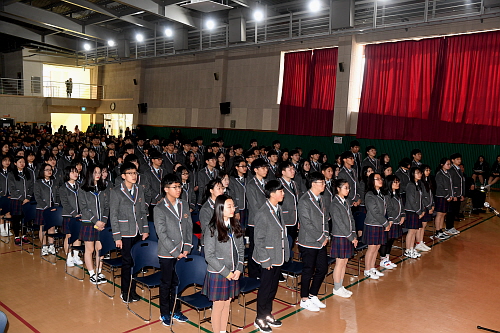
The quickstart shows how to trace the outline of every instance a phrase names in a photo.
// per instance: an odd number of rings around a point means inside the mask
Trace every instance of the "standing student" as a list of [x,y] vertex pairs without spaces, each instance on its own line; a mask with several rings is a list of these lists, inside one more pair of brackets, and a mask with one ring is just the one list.
[[392,269],[398,266],[390,261],[390,254],[394,241],[402,236],[402,225],[405,219],[405,213],[403,204],[399,193],[400,181],[398,177],[394,175],[390,175],[385,180],[386,187],[388,192],[387,197],[387,216],[390,223],[392,223],[390,230],[386,233],[387,242],[381,246],[379,250],[380,256],[380,268]]
[[193,226],[188,203],[180,198],[182,190],[181,183],[176,174],[167,174],[162,181],[162,188],[166,194],[164,198],[156,205],[154,214],[155,216],[154,222],[158,238],[158,255],[160,262],[161,275],[160,290],[160,319],[164,326],[171,326],[171,313],[174,312],[173,318],[180,322],[185,322],[189,319],[180,312],[180,308],[174,309],[174,304],[176,289],[178,283],[178,279],[175,270],[175,266],[178,259],[186,258],[192,247]]
[[356,174],[360,176],[362,168],[361,167],[362,162],[361,153],[359,152],[360,148],[360,143],[356,140],[354,140],[350,142],[350,149],[349,151],[353,154],[354,162],[353,168],[356,170]]
[[207,263],[207,273],[202,291],[213,303],[212,310],[212,324],[213,332],[226,332],[231,300],[238,297],[240,286],[239,278],[243,271],[244,251],[243,233],[240,224],[234,217],[235,208],[233,200],[228,195],[221,195],[216,198],[213,216],[205,232],[205,259]]
[[268,161],[269,161],[268,166],[268,172],[266,176],[266,181],[275,180],[277,179],[276,175],[278,168],[279,163],[278,162],[279,155],[277,151],[273,150],[271,150],[267,153]]
[[[66,263],[67,267],[72,267],[76,264],[79,265],[83,264],[78,255],[78,250],[74,250],[72,255],[69,249],[69,239],[71,236],[70,223],[78,221],[81,221],[81,213],[78,198],[78,193],[80,190],[80,186],[77,181],[79,176],[78,170],[73,166],[69,166],[64,169],[64,184],[58,190],[60,200],[62,207],[63,225],[62,232],[67,235],[64,240],[64,250],[67,256]],[[74,242],[75,247],[80,245],[80,240]]]
[[217,161],[216,157],[214,153],[205,153],[204,159],[206,166],[198,171],[197,176],[198,194],[198,198],[197,203],[201,206],[203,199],[203,195],[205,192],[205,188],[209,181],[218,178],[219,172],[216,168]]
[[343,166],[339,173],[338,178],[347,180],[349,184],[350,189],[348,199],[352,206],[355,207],[359,206],[361,203],[361,198],[359,190],[358,175],[353,167],[355,162],[354,157],[351,151],[347,151],[341,154],[341,158]]
[[136,286],[135,281],[131,281],[131,269],[134,264],[131,254],[131,249],[138,241],[147,239],[149,235],[149,230],[147,218],[147,213],[143,189],[136,184],[138,172],[136,166],[130,162],[122,164],[120,168],[122,183],[114,188],[110,192],[110,221],[113,233],[113,238],[116,244],[116,248],[121,249],[122,260],[123,262],[121,270],[121,298],[124,303],[139,301],[140,297],[136,292]]
[[411,167],[421,167],[422,165],[422,161],[421,163],[422,157],[422,153],[420,149],[413,149],[411,152],[412,161],[411,162]]
[[367,156],[363,161],[361,166],[362,168],[365,166],[369,166],[373,168],[375,172],[380,173],[381,169],[380,162],[376,157],[377,150],[376,150],[375,146],[370,145],[366,147],[366,152]]
[[8,184],[8,177],[9,169],[11,162],[11,158],[7,155],[2,155],[1,158],[0,183],[0,226],[1,236],[5,237],[13,235],[10,229],[10,222],[7,222],[6,218],[10,218],[10,204]]
[[181,166],[177,169],[176,173],[181,182],[182,189],[181,198],[182,199],[188,202],[191,213],[197,209],[196,200],[196,194],[194,189],[194,185],[190,178],[191,174],[185,166]]
[[365,204],[367,212],[365,220],[365,228],[363,234],[363,243],[368,244],[368,249],[366,253],[366,264],[364,274],[367,277],[371,279],[379,279],[380,276],[386,275],[375,268],[375,264],[377,253],[381,245],[386,243],[386,232],[390,230],[391,226],[391,222],[386,218],[387,210],[387,199],[384,192],[384,180],[380,173],[372,173],[368,179],[367,189],[365,197]]
[[311,166],[311,172],[321,172],[321,164],[319,161],[320,152],[318,150],[314,149],[310,151],[309,154],[308,158]]
[[398,170],[396,170],[395,174],[400,180],[400,194],[403,201],[403,205],[405,204],[406,200],[406,189],[407,185],[411,182],[409,169],[410,169],[411,162],[408,158],[404,158],[399,162],[399,166]]
[[92,165],[88,167],[84,184],[81,191],[78,192],[78,198],[81,214],[82,212],[82,226],[80,232],[80,239],[84,241],[85,247],[84,261],[90,276],[90,282],[94,284],[101,284],[107,282],[104,275],[101,272],[102,263],[101,261],[102,257],[96,258],[97,264],[94,271],[93,252],[102,248],[99,238],[99,232],[103,230],[107,224],[109,213],[109,192],[101,177],[101,169],[96,165]]
[[300,224],[298,239],[298,243],[303,263],[303,269],[300,294],[301,298],[300,306],[310,311],[316,312],[327,306],[316,297],[322,284],[328,269],[327,260],[327,252],[326,248],[329,238],[326,207],[321,194],[325,188],[325,180],[323,175],[318,172],[313,172],[309,175],[308,182],[308,186],[309,190],[300,198],[298,205],[298,212]]
[[415,250],[420,251],[429,251],[432,249],[427,246],[423,240],[426,226],[428,222],[432,220],[435,206],[434,200],[435,186],[432,178],[431,177],[431,170],[429,166],[422,164],[420,168],[422,172],[422,177],[421,181],[423,186],[422,188],[424,197],[423,203],[425,208],[425,213],[422,219],[422,228],[417,231],[416,236],[416,243]]
[[449,238],[449,235],[445,233],[443,229],[445,217],[449,209],[449,204],[453,199],[453,185],[450,173],[449,171],[451,167],[451,161],[447,157],[441,158],[440,163],[437,169],[435,178],[436,182],[435,205],[436,216],[435,221],[436,234],[432,237],[443,240]]
[[455,235],[461,233],[454,226],[456,217],[457,218],[460,211],[460,205],[463,200],[464,202],[465,186],[465,177],[460,168],[460,164],[462,163],[462,156],[458,153],[450,155],[450,159],[452,163],[452,166],[449,171],[451,176],[453,189],[452,187],[452,195],[453,199],[450,201],[450,205],[448,213],[446,217],[446,227],[445,232],[449,235]]
[[154,220],[154,209],[157,203],[161,200],[162,196],[162,180],[166,173],[165,169],[162,166],[163,158],[161,154],[157,151],[153,150],[150,155],[150,159],[151,163],[150,167],[145,173],[149,179],[149,183],[151,187],[150,193],[151,201],[149,204],[149,220]]
[[212,180],[206,185],[205,190],[206,192],[204,196],[207,198],[203,204],[200,210],[200,223],[202,234],[201,242],[203,246],[203,237],[204,233],[212,218],[214,213],[215,201],[218,196],[224,194],[224,189],[221,180],[218,178]]
[[405,256],[411,258],[418,258],[422,255],[416,251],[414,247],[416,234],[421,227],[422,229],[422,219],[425,214],[423,184],[421,183],[422,173],[418,167],[412,167],[409,172],[411,181],[406,188],[406,197],[405,210],[406,218],[404,226],[409,229],[406,238],[406,249],[404,253]]
[[281,204],[283,214],[282,219],[287,229],[287,234],[291,236],[292,244],[294,244],[298,235],[298,215],[297,208],[298,202],[302,194],[298,185],[294,178],[296,171],[291,161],[287,161],[282,163],[281,163],[278,169],[279,180],[283,186],[285,196]]
[[333,275],[334,279],[334,285],[333,294],[345,298],[349,298],[353,292],[346,290],[343,286],[343,281],[348,260],[354,255],[354,250],[358,242],[356,235],[356,230],[355,223],[348,200],[349,186],[347,180],[341,179],[337,179],[334,183],[335,194],[330,209],[330,215],[332,218],[332,227],[331,232],[332,236],[331,253],[331,257],[336,259]]
[[248,167],[243,157],[235,157],[233,161],[233,167],[231,171],[230,176],[229,188],[233,194],[233,198],[239,210],[240,223],[245,232],[248,221],[248,214],[246,194],[247,175]]
[[301,176],[296,176],[297,180],[297,184],[298,184],[302,193],[304,193],[308,190],[307,187],[307,178],[309,174],[311,171],[311,165],[309,161],[305,159],[301,161],[299,165],[299,169],[298,174]]
[[[279,204],[285,197],[284,187],[282,183],[276,180],[271,180],[265,186],[266,202],[256,214],[255,225],[255,246],[252,259],[261,266],[261,274],[260,278],[261,282],[257,297],[257,313],[254,326],[262,332],[272,332],[271,327],[278,327],[282,326],[282,322],[274,318],[272,314],[272,304],[277,291],[281,274],[281,267],[290,257],[290,247],[288,243],[287,230],[283,217],[284,213]],[[290,162],[283,163],[290,163],[290,168],[294,170]]]

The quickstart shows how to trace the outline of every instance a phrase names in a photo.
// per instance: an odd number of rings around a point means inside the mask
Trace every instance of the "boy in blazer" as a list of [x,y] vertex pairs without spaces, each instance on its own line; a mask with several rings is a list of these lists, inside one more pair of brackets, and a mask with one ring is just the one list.
[[349,184],[350,189],[348,198],[350,203],[355,207],[359,206],[361,202],[361,194],[359,193],[359,189],[358,176],[354,168],[355,159],[353,154],[351,151],[347,151],[341,154],[341,161],[343,162],[343,166],[338,175],[337,179],[345,179]]
[[149,179],[151,200],[149,204],[149,220],[153,220],[154,214],[153,212],[156,205],[162,198],[162,185],[161,183],[163,178],[166,174],[166,170],[162,167],[163,157],[158,151],[152,150],[150,155],[151,165],[149,169],[145,173]]
[[366,152],[367,156],[363,161],[361,167],[362,170],[364,166],[368,166],[372,168],[376,173],[380,173],[381,171],[380,161],[376,158],[377,151],[375,147],[376,146],[367,146],[366,148]]
[[142,188],[136,184],[138,176],[137,166],[130,162],[126,162],[121,166],[120,170],[122,181],[120,185],[110,190],[110,222],[112,227],[113,235],[117,248],[121,250],[123,264],[122,262],[121,284],[122,288],[121,297],[124,303],[128,303],[132,301],[139,301],[140,297],[135,291],[135,281],[131,283],[131,269],[133,265],[132,257],[130,252],[133,245],[140,240],[145,240],[149,235],[149,231],[146,206],[144,202],[144,193]]
[[278,288],[281,271],[281,267],[290,257],[290,252],[287,235],[286,227],[283,217],[283,211],[279,204],[284,199],[285,195],[283,184],[276,180],[271,180],[265,186],[265,194],[267,199],[265,203],[259,210],[256,215],[254,230],[255,234],[255,246],[252,259],[261,266],[261,285],[257,297],[257,315],[254,324],[256,328],[263,332],[272,332],[270,327],[280,327],[283,323],[272,316],[272,304]]
[[197,203],[201,206],[203,201],[203,196],[205,192],[205,188],[209,181],[213,179],[218,178],[219,170],[215,168],[217,161],[214,153],[206,153],[204,159],[205,159],[206,167],[202,168],[197,174],[197,178],[198,190],[199,191]]
[[462,156],[458,153],[450,155],[450,159],[452,163],[452,166],[449,171],[451,177],[452,183],[452,201],[450,201],[450,205],[448,213],[446,217],[446,224],[445,233],[449,235],[455,235],[461,233],[454,226],[455,220],[458,216],[460,211],[460,205],[463,200],[464,202],[465,188],[465,177],[460,168],[460,164],[462,163]]
[[298,220],[297,207],[298,202],[302,194],[298,184],[294,179],[296,171],[292,162],[290,160],[285,162],[281,163],[278,169],[279,180],[283,186],[285,196],[281,204],[282,212],[282,219],[286,226],[287,230],[287,234],[291,236],[293,241],[296,240],[298,233],[297,224]]
[[180,322],[184,322],[188,320],[178,309],[173,309],[175,297],[175,288],[179,282],[175,271],[175,266],[178,259],[185,258],[191,250],[192,244],[193,229],[191,216],[188,203],[180,198],[182,190],[181,182],[175,174],[167,174],[162,181],[162,187],[167,195],[154,207],[154,213],[155,217],[154,222],[158,238],[158,254],[162,274],[160,288],[160,319],[164,326],[170,326],[171,311],[174,312],[173,318]]

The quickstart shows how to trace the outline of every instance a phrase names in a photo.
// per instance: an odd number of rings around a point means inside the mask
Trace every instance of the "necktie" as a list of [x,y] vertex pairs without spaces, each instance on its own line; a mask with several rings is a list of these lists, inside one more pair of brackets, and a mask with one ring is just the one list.
[[296,196],[295,188],[294,187],[293,182],[290,182],[290,188],[293,194]]
[[133,191],[133,189],[130,189],[129,192],[131,197],[134,198]]
[[321,200],[319,199],[317,199],[317,203],[320,209],[322,209]]
[[281,222],[281,213],[279,209],[276,210],[276,214],[277,216],[279,221]]
[[157,177],[160,178],[161,178],[161,173],[159,168],[156,172],[157,172]]

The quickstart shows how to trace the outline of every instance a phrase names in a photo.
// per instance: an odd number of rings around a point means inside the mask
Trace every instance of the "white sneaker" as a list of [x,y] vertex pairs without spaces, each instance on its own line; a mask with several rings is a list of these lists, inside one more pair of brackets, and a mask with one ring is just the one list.
[[350,294],[351,296],[353,293],[353,292],[349,290],[345,289],[345,287],[342,286],[342,289],[344,289],[344,291]]
[[405,256],[409,258],[417,258],[419,257],[414,254],[417,253],[417,254],[419,253],[413,250],[415,249],[406,249],[404,253]]
[[336,295],[343,298],[348,298],[352,295],[346,291],[343,287],[342,287],[337,290],[334,289],[333,291],[333,295]]
[[322,308],[326,308],[326,304],[325,304],[319,300],[320,299],[316,296],[312,296],[312,297],[310,296],[309,298],[313,303],[315,305],[319,308],[321,309]]
[[391,263],[391,262],[387,260],[384,260],[380,262],[380,267],[383,268],[388,269],[392,269],[394,268]]
[[82,265],[83,263],[83,262],[77,255],[73,255],[73,258],[72,256],[74,264],[78,265]]
[[9,236],[8,230],[7,232],[6,230],[2,228],[1,233],[0,231],[0,235],[3,237],[5,237]]
[[389,260],[390,265],[394,268],[398,267],[396,266],[398,265]]
[[56,253],[56,250],[54,244],[50,244],[48,247],[48,252],[53,255],[57,254]]
[[310,299],[306,299],[308,300],[301,300],[300,304],[300,308],[301,307],[307,310],[314,312],[319,312],[320,310],[320,308],[314,304],[312,300]]
[[373,267],[370,271],[377,275],[378,276],[384,276],[385,274],[381,272],[374,268]]
[[450,231],[454,234],[458,234],[461,232],[459,231],[455,228],[453,227]]
[[379,279],[379,276],[375,274],[375,273],[370,270],[368,271],[364,271],[364,276],[369,278],[372,279]]
[[70,256],[68,256],[66,262],[67,267],[74,267],[75,263],[74,262],[74,258]]
[[420,243],[423,248],[427,250],[425,251],[430,251],[431,249],[432,248],[428,246],[423,242]]
[[422,252],[426,252],[430,250],[431,248],[425,245],[425,243],[421,242],[422,243],[418,243],[415,247],[415,250],[422,251]]
[[421,257],[421,254],[414,249],[412,249],[412,252],[414,256],[414,258],[418,258]]
[[46,246],[42,246],[41,253],[42,256],[45,256],[49,254],[48,247]]

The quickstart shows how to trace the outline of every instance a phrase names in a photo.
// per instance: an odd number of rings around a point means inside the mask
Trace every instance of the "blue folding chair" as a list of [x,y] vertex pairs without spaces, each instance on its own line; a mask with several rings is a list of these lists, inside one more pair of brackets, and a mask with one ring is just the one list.
[[[112,274],[113,293],[109,294],[104,291],[100,288],[100,284],[96,284],[97,289],[103,293],[110,298],[114,297],[116,293],[116,289],[115,278],[121,275],[116,275],[116,271],[122,266],[122,257],[116,257],[112,258],[111,257],[107,258],[102,258],[102,265],[106,270],[108,272]],[[101,244],[102,248],[97,252],[96,258],[98,258],[116,250],[116,244],[113,238],[112,230],[109,226],[99,233],[99,240]]]
[[148,240],[154,241],[158,242],[158,237],[156,231],[155,226],[153,221],[149,221],[148,223],[149,231],[149,235]]
[[[198,315],[198,332],[200,332],[202,323],[210,320],[211,317],[206,318],[205,310],[212,307],[212,303],[206,296],[201,293],[201,288],[203,287],[207,270],[207,265],[203,257],[195,255],[190,255],[186,258],[183,258],[178,261],[175,268],[179,281],[179,285],[177,286],[176,301],[179,301],[184,304],[197,311]],[[189,287],[195,285],[195,292],[189,295],[183,296],[183,292]],[[201,309],[204,311],[204,318],[202,321],[200,314]],[[197,290],[196,287],[200,287],[200,290]],[[172,311],[172,317],[174,312]]]
[[8,319],[4,312],[0,311],[0,333],[4,333],[8,322]]
[[[302,275],[303,267],[303,263],[298,261],[294,261],[293,258],[290,258],[289,261],[284,263],[281,268],[281,272],[286,275],[286,284],[287,288],[295,292],[295,303],[292,303],[285,300],[279,299],[283,302],[290,305],[296,305],[299,301],[299,283],[298,278]],[[293,245],[293,241],[292,237],[288,234],[288,243]],[[292,278],[292,283],[293,284],[289,285],[289,278]]]
[[[137,243],[132,247],[131,254],[134,264],[131,270],[131,280],[134,280],[138,284],[148,289],[149,293],[149,297],[148,301],[149,305],[149,319],[147,319],[135,312],[130,308],[131,303],[127,303],[127,309],[140,318],[145,321],[150,321],[152,317],[152,310],[151,303],[152,299],[160,297],[158,296],[152,296],[151,290],[154,288],[159,288],[161,279],[161,272],[157,271],[149,275],[141,276],[135,276],[145,267],[151,267],[160,269],[160,265],[158,255],[158,243],[150,240],[145,240]],[[127,293],[130,295],[132,282]]]
[[[21,228],[21,234],[30,234],[31,240],[31,251],[29,249],[24,249],[24,242],[21,242],[21,249],[28,253],[33,255],[35,248],[34,242],[35,240],[35,232],[39,232],[39,226],[33,224],[36,216],[36,202],[28,202],[22,206],[23,218]],[[26,233],[23,231],[26,230]]]
[[[238,305],[244,308],[244,318],[242,327],[233,323],[231,324],[237,327],[242,328],[246,326],[246,310],[248,309],[254,311],[256,311],[252,309],[247,307],[249,305],[256,302],[258,298],[255,298],[249,301],[246,301],[246,295],[255,291],[260,288],[261,283],[260,279],[253,278],[249,277],[245,277],[241,275],[239,280],[240,284],[240,293],[238,297]],[[241,297],[243,299],[241,303],[240,301]]]
[[[62,214],[62,207],[52,207],[44,210],[43,215],[44,222],[43,231],[43,236],[45,239],[46,243],[48,243],[48,237],[54,238],[54,240],[59,240],[64,239],[67,235],[57,230],[62,228],[62,223],[63,219]],[[40,257],[51,264],[55,265],[57,261],[57,253],[56,251],[55,261],[53,262],[48,259],[48,256],[42,256],[41,251],[40,252]],[[55,232],[49,234],[49,230],[53,227],[55,227]],[[57,246],[56,250],[62,246]]]
[[197,236],[193,234],[192,239],[192,244],[193,246],[190,254],[193,255],[197,255],[201,256],[201,253],[199,249],[199,240]]
[[[69,222],[69,228],[71,236],[68,240],[69,250],[70,254],[74,249],[84,254],[85,250],[85,245],[81,245],[77,246],[73,244],[79,239],[79,237],[82,224],[81,220],[75,218],[71,218]],[[72,274],[68,269],[67,263],[65,266],[65,273],[78,280],[83,281],[85,277],[85,271],[82,266],[81,268],[82,275],[81,278],[77,276]]]

